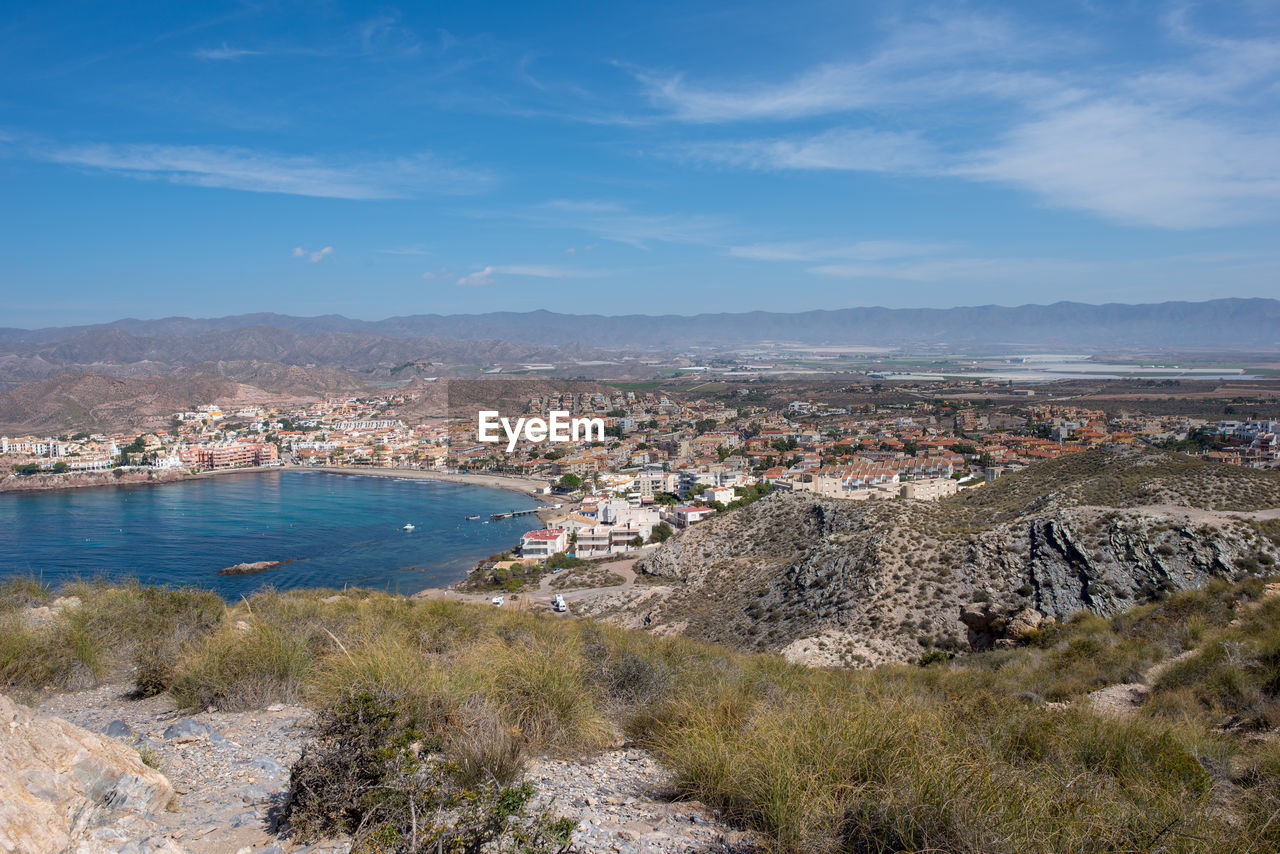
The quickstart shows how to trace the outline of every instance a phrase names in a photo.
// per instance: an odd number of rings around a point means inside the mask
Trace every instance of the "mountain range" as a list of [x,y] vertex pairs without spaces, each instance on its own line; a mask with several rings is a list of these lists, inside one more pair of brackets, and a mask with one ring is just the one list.
[[582,358],[584,348],[624,348],[637,351],[684,350],[702,346],[739,348],[774,341],[808,345],[868,345],[906,349],[914,347],[998,350],[1020,349],[1084,351],[1140,349],[1271,349],[1280,344],[1280,300],[1223,298],[1199,302],[1093,305],[1071,302],[1011,307],[987,306],[929,309],[850,308],[789,313],[757,312],[686,315],[575,315],[544,311],[446,315],[423,314],[368,321],[333,315],[305,317],[263,313],[204,319],[175,317],[153,320],[124,319],[105,324],[37,329],[0,328],[0,354],[25,358],[73,359],[79,361],[155,358],[159,360],[248,358],[289,362],[302,359],[346,366],[405,358],[409,354],[458,347],[444,342],[485,342],[471,351],[477,358],[499,348],[497,342],[519,345],[517,359],[551,356],[528,347],[569,348]]

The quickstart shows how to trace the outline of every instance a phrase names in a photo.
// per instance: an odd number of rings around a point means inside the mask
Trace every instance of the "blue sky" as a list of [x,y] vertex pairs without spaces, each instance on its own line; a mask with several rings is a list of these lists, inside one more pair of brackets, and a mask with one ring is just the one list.
[[608,314],[1033,303],[1069,299],[1093,302],[1280,295],[1280,8],[1263,0],[1232,5],[1113,2],[975,4],[763,3],[440,3],[397,6],[344,3],[6,3],[0,16],[0,326],[36,326],[173,315],[211,316],[252,311],[359,316],[537,309]]

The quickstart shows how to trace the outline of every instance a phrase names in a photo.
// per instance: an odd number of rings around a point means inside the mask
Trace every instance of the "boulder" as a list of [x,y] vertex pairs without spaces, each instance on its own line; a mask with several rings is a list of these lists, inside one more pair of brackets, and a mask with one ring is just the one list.
[[959,617],[968,630],[968,640],[972,649],[978,651],[1009,648],[1027,641],[1045,622],[1044,615],[1032,608],[1026,607],[1011,613],[990,602],[976,602],[961,606]]
[[1009,620],[1004,632],[1005,637],[1016,642],[1023,642],[1029,639],[1041,626],[1045,617],[1037,610],[1030,608],[1023,608],[1014,614]]
[[216,734],[212,727],[205,723],[191,718],[184,718],[170,725],[164,730],[162,737],[167,741],[175,743],[185,743],[208,738],[212,739]]
[[150,823],[146,817],[164,808],[175,793],[163,774],[145,765],[135,750],[108,737],[97,735],[58,718],[41,716],[0,694],[0,814],[0,851],[117,850],[110,844],[113,837],[138,838]]

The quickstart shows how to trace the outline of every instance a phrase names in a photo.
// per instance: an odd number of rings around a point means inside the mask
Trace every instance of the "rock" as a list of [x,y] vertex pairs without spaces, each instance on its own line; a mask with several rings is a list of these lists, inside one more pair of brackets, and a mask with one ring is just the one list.
[[253,784],[242,789],[240,795],[242,801],[247,804],[255,804],[266,803],[270,801],[274,793],[272,789],[262,784]]
[[170,725],[164,730],[162,737],[167,741],[174,743],[186,743],[210,737],[215,731],[208,724],[189,718],[185,718]]
[[284,562],[282,561],[257,561],[253,562],[240,563],[218,570],[216,574],[223,575],[233,575],[252,574],[261,572],[281,566]]
[[236,814],[230,821],[230,827],[235,828],[258,825],[260,821],[258,813],[247,811]]
[[1006,637],[1015,641],[1025,641],[1038,631],[1045,618],[1038,610],[1030,608],[1023,608],[1010,619],[1005,630]]
[[967,627],[969,645],[976,651],[1011,648],[1029,639],[1044,624],[1044,615],[1032,608],[1022,608],[1011,614],[1004,609],[990,602],[979,602],[961,606],[959,619]]
[[118,739],[123,739],[133,737],[133,730],[122,720],[117,719],[111,721],[104,732],[107,736]]
[[[116,843],[147,836],[145,818],[164,808],[173,796],[173,787],[163,775],[145,765],[134,750],[111,739],[106,739],[58,718],[37,716],[33,711],[0,695],[0,767],[6,770],[0,778],[0,851],[107,851],[122,850]],[[138,851],[166,850],[165,843],[135,847]]]
[[286,768],[278,762],[266,756],[259,755],[252,758],[249,762],[250,767],[263,773],[273,776],[282,776],[288,773]]

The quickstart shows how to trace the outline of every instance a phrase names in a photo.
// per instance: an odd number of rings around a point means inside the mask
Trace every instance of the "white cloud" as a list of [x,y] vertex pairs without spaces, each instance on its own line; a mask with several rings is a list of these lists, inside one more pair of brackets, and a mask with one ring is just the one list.
[[800,261],[811,262],[826,259],[840,259],[860,261],[876,261],[934,255],[953,249],[952,244],[893,240],[872,240],[852,243],[842,243],[830,241],[808,241],[758,244],[730,247],[729,254],[734,257],[756,260],[777,261]]
[[1251,219],[1280,204],[1280,133],[1225,126],[1206,119],[1174,114],[1124,101],[1099,101],[1056,112],[1018,127],[995,147],[956,167],[954,174],[1015,185],[1032,191],[1054,205],[1089,211],[1119,221],[1170,228],[1218,226]]
[[429,281],[448,276],[449,271],[445,268],[442,268],[436,271],[427,271],[422,274],[421,278],[425,281]]
[[383,159],[324,158],[255,152],[247,149],[194,146],[92,144],[73,146],[32,146],[31,151],[38,158],[70,166],[101,170],[130,177],[166,180],[178,184],[247,191],[358,200],[412,198],[429,192],[460,193],[480,191],[493,183],[493,177],[482,171],[444,166],[434,156],[426,153]]
[[326,246],[321,249],[313,251],[307,250],[301,247],[295,247],[292,251],[292,257],[297,258],[306,258],[309,263],[317,263],[332,255],[335,251],[332,246]]
[[985,258],[954,257],[924,260],[830,264],[810,268],[808,272],[826,276],[854,279],[886,279],[919,282],[938,282],[1012,280],[1027,284],[1042,284],[1047,280],[1060,281],[1088,273],[1095,265],[1063,259]]
[[[688,160],[745,169],[862,171],[999,183],[1027,191],[1052,206],[1078,210],[1123,223],[1177,229],[1221,226],[1274,215],[1280,208],[1280,41],[1272,38],[1233,39],[1207,36],[1188,26],[1186,13],[1173,13],[1166,22],[1172,41],[1169,60],[1127,63],[1123,69],[1104,66],[1093,52],[1089,62],[1054,63],[1041,52],[1045,41],[997,19],[969,16],[935,18],[918,27],[900,27],[863,60],[822,64],[777,83],[695,87],[680,76],[642,78],[652,100],[673,121],[726,124],[753,120],[788,121],[838,115],[842,126],[818,131],[691,143],[674,149]],[[1054,49],[1077,51],[1081,46],[1063,40]]]
[[240,59],[244,57],[262,55],[262,51],[229,47],[225,41],[220,47],[200,49],[193,52],[194,56],[202,59],[223,61]]
[[683,148],[683,152],[692,159],[739,167],[776,170],[811,170],[816,169],[908,173],[932,172],[938,168],[940,156],[916,133],[885,132],[868,129],[836,129],[808,137],[728,142],[698,143]]
[[491,266],[488,266],[479,271],[468,274],[460,277],[455,284],[463,286],[483,286],[492,284],[494,280],[495,268]]
[[[627,205],[613,201],[556,199],[531,208],[512,210],[499,215],[554,228],[570,228],[585,231],[599,238],[645,249],[652,243],[705,244],[720,242],[726,227],[725,221],[718,217],[677,214],[651,214],[632,211]],[[583,247],[583,251],[597,248],[599,244],[593,243]],[[475,215],[490,216],[493,212],[482,212]]]

